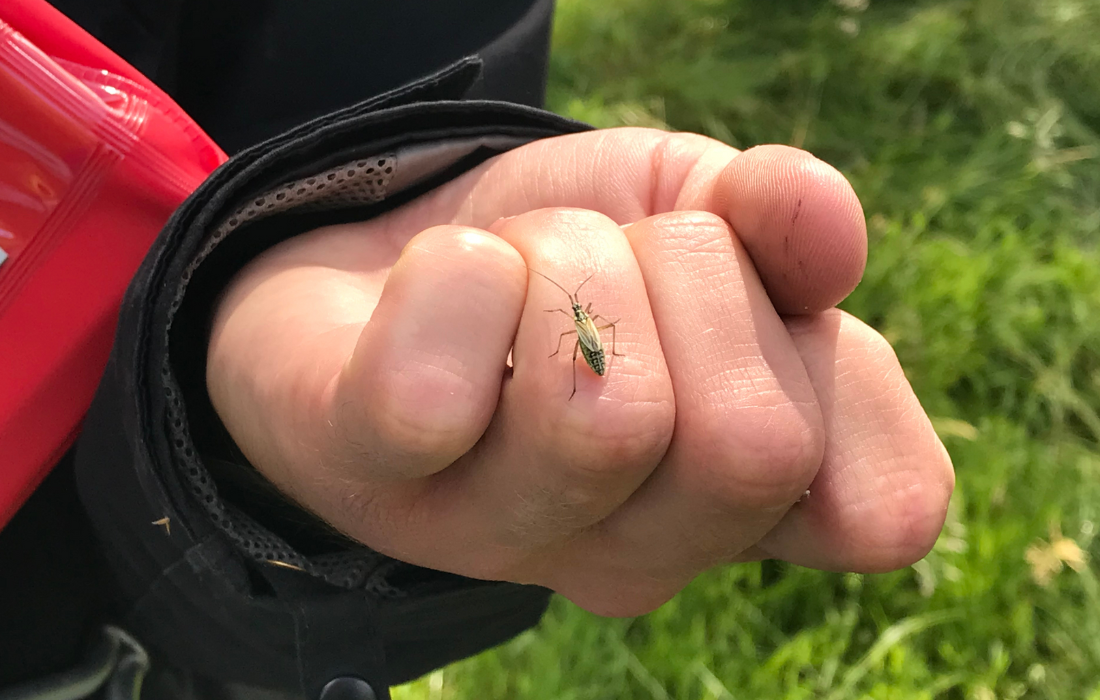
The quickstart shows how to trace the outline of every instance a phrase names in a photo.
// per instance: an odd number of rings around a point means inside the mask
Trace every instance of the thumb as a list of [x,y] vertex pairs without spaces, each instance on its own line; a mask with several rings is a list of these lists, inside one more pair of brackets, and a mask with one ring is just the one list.
[[665,212],[694,210],[710,212],[726,219],[747,249],[777,310],[783,313],[811,313],[831,307],[848,295],[862,275],[866,256],[866,230],[862,209],[852,187],[838,171],[804,151],[784,146],[763,146],[742,152],[700,135],[662,132],[654,129],[621,128],[570,135],[533,142],[497,157],[391,216],[390,227],[410,237],[427,226],[443,222],[487,228],[499,219],[542,208],[580,208],[599,212],[623,225]]

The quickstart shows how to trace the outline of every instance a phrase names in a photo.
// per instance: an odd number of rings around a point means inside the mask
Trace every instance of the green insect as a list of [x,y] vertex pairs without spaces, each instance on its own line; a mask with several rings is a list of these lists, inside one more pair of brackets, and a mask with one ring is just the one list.
[[549,313],[561,312],[571,318],[575,325],[575,330],[564,332],[560,335],[555,353],[548,357],[553,357],[560,353],[562,339],[568,335],[577,334],[577,339],[573,354],[573,389],[569,401],[576,394],[576,360],[579,349],[589,367],[599,376],[605,376],[608,370],[604,348],[600,336],[599,331],[609,328],[612,330],[612,356],[625,356],[615,352],[616,322],[608,321],[605,325],[596,326],[595,319],[608,320],[600,315],[591,315],[591,301],[585,309],[578,300],[579,289],[595,275],[589,275],[577,288],[575,292],[571,294],[562,286],[544,274],[532,269],[530,271],[546,279],[568,295],[572,308],[572,313],[560,309],[545,310]]

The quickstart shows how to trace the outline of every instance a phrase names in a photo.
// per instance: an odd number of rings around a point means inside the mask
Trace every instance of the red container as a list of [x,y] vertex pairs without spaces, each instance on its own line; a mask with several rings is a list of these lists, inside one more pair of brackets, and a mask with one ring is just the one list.
[[227,157],[171,99],[135,70],[43,0],[5,0],[0,9],[0,524],[2,528],[74,441],[110,352],[121,298],[129,280],[173,210]]

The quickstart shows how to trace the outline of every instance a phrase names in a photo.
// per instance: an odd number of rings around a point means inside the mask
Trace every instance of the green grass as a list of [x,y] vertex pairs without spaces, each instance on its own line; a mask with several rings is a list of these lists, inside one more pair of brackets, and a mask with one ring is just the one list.
[[1100,698],[1100,584],[1095,563],[1054,573],[1045,585],[1035,579],[1036,557],[1059,532],[1097,560],[1100,491],[1100,40],[1100,0],[843,1],[667,0],[559,0],[550,91],[552,109],[602,126],[651,125],[701,132],[740,147],[769,142],[803,146],[841,169],[851,180],[867,211],[872,248],[865,280],[843,307],[877,327],[892,343],[953,456],[959,482],[946,529],[931,555],[911,569],[884,575],[835,575],[774,563],[731,567],[706,574],[652,615],[630,620],[597,619],[559,598],[539,628],[497,649],[396,690],[398,700],[753,698]]

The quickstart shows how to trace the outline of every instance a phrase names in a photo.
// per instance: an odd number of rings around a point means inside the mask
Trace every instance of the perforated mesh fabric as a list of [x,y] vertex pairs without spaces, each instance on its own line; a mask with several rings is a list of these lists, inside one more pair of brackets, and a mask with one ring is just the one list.
[[323,172],[317,175],[289,183],[258,197],[239,208],[218,227],[213,238],[214,244],[242,224],[257,218],[294,209],[321,209],[343,206],[369,204],[382,200],[395,172],[396,158],[393,153],[381,156],[358,160]]
[[[166,356],[162,371],[167,401],[168,432],[171,437],[174,454],[188,488],[216,527],[231,539],[241,552],[257,562],[300,569],[329,583],[347,589],[364,588],[377,595],[393,597],[401,594],[385,582],[385,574],[393,561],[365,547],[308,558],[239,509],[219,498],[217,486],[194,448],[179,387]],[[395,153],[387,153],[368,158],[362,158],[308,177],[284,184],[243,204],[215,228],[214,232],[184,273],[169,312],[168,333],[195,271],[218,245],[243,224],[291,210],[321,210],[374,203],[384,199],[398,166]]]

